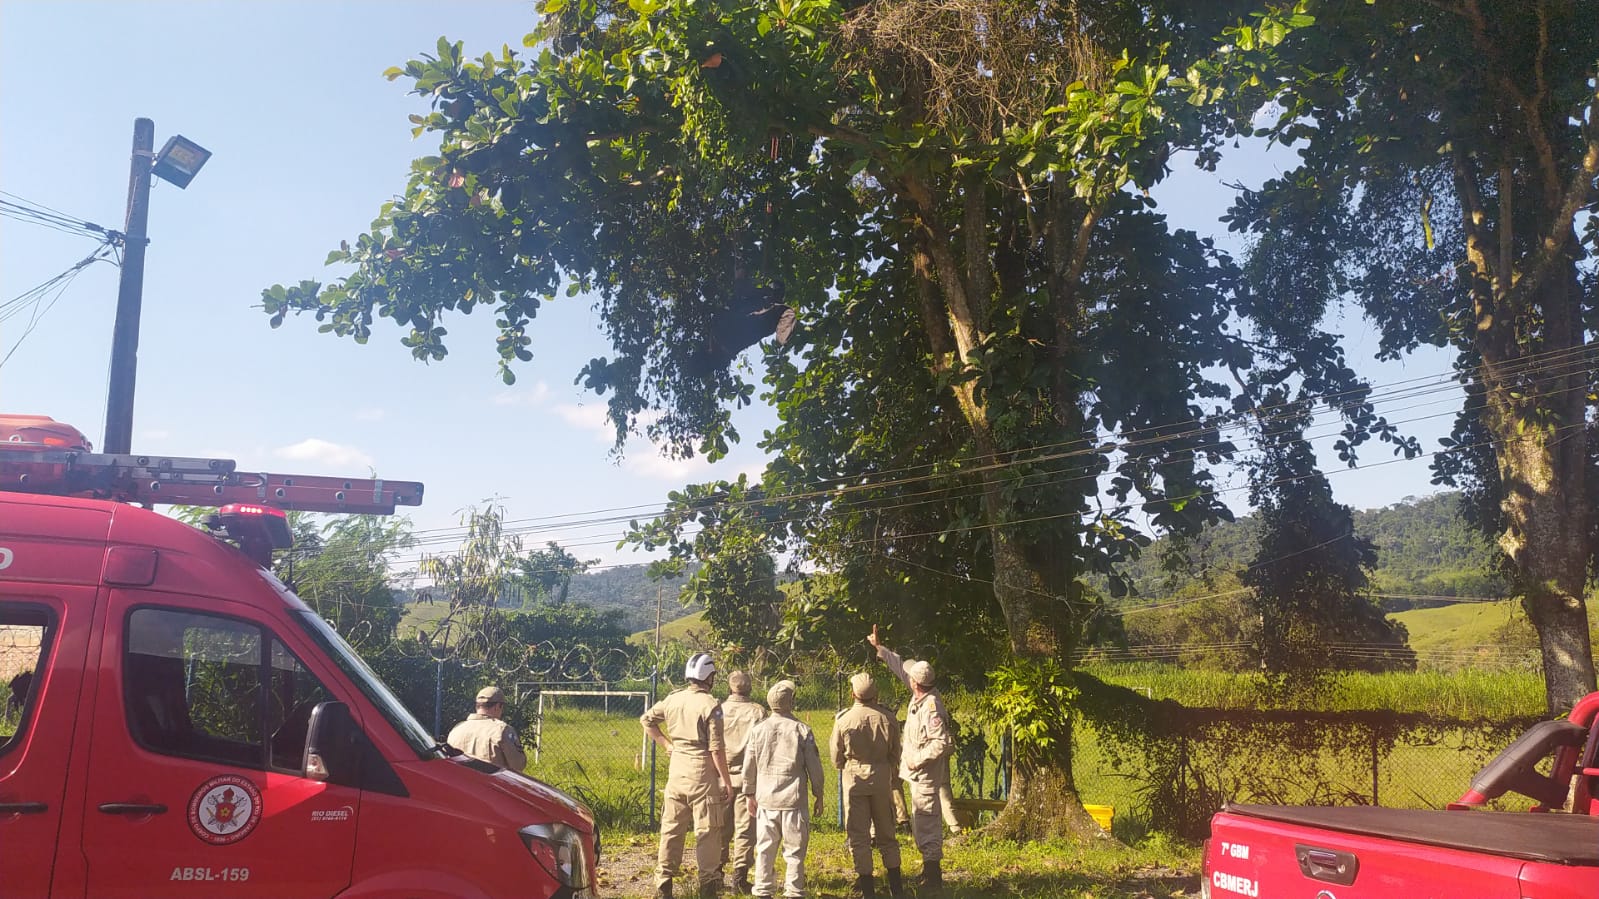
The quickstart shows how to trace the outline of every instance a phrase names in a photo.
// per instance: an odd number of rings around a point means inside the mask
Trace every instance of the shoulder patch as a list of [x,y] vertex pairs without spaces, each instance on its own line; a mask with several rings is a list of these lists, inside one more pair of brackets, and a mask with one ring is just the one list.
[[720,719],[724,717],[723,708],[719,705],[714,706],[709,716],[714,719]]

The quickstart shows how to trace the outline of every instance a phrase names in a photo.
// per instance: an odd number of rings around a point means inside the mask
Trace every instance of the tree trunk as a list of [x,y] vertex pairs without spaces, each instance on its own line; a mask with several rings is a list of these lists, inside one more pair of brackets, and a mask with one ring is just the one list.
[[[1014,656],[1021,660],[1052,661],[1067,669],[1082,625],[1071,602],[1077,546],[1031,546],[1017,539],[1014,509],[997,472],[1007,458],[995,437],[986,402],[972,379],[958,379],[951,387],[984,467],[982,505],[993,548],[994,594],[1004,617]],[[919,219],[915,263],[923,320],[937,367],[947,374],[951,367],[969,365],[983,340],[990,297],[975,295],[977,291],[992,292],[997,286],[981,205],[962,203],[962,234],[950,234],[927,185],[907,177],[902,186]],[[1010,802],[993,826],[995,834],[1014,839],[1105,836],[1083,809],[1074,785],[1069,721],[1062,724],[1066,737],[1049,752],[1018,753],[1012,774]],[[1077,412],[1080,387],[1070,373],[1056,380],[1069,394],[1054,397],[1055,406]],[[981,179],[966,184],[968,193],[982,189]],[[1076,276],[1081,267],[1069,266],[1065,270]],[[1083,246],[1092,220],[1084,224]]]
[[[1591,510],[1587,498],[1586,364],[1563,354],[1551,366],[1554,378],[1540,365],[1514,379],[1504,375],[1505,361],[1485,361],[1484,377],[1487,394],[1486,424],[1493,435],[1502,491],[1500,505],[1505,522],[1498,544],[1515,566],[1517,586],[1532,624],[1539,635],[1548,711],[1553,715],[1569,710],[1577,700],[1597,688],[1584,592],[1590,551],[1588,540]],[[1573,269],[1565,278],[1552,278],[1541,292],[1547,322],[1567,340],[1545,348],[1580,353],[1581,337],[1568,322],[1573,305],[1563,292],[1578,289]]]
[[[1500,483],[1499,505],[1503,521],[1497,543],[1512,563],[1516,589],[1539,636],[1548,712],[1560,714],[1597,687],[1584,591],[1592,551],[1588,544],[1592,514],[1587,495],[1587,420],[1591,360],[1584,351],[1583,290],[1578,279],[1573,223],[1599,169],[1599,140],[1589,140],[1570,186],[1561,184],[1556,167],[1546,166],[1522,195],[1522,204],[1538,204],[1536,211],[1522,220],[1512,200],[1517,187],[1509,164],[1501,166],[1493,188],[1497,193],[1497,219],[1486,199],[1489,185],[1469,153],[1457,147],[1453,163],[1472,282],[1473,344],[1482,361],[1481,378],[1486,397],[1481,419],[1491,436]],[[1506,116],[1524,111],[1528,130],[1540,131],[1539,111],[1507,104]]]
[[[1073,838],[1105,838],[1105,834],[1083,809],[1074,778],[1070,718],[1064,722],[1054,748],[1049,752],[1017,753],[1013,767],[1008,805],[989,829],[994,836],[1024,841],[1063,836]],[[1021,659],[1065,661],[1074,648],[1079,625],[1067,597],[1049,589],[1004,526],[992,529],[995,570],[995,594],[1004,614],[1014,654]],[[985,507],[1002,499],[998,483],[992,480],[985,484]],[[992,509],[988,515],[1004,514],[1003,509]]]

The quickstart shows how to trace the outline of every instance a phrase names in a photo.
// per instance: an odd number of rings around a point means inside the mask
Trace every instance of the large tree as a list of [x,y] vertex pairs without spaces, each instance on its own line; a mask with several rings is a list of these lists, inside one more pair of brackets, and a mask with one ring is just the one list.
[[1273,106],[1240,105],[1242,129],[1264,122],[1266,136],[1297,148],[1300,165],[1241,197],[1231,214],[1234,225],[1257,238],[1248,267],[1260,292],[1314,321],[1330,303],[1349,296],[1382,331],[1380,356],[1393,358],[1423,345],[1452,347],[1467,398],[1448,451],[1435,466],[1440,480],[1469,487],[1484,527],[1495,535],[1541,642],[1549,708],[1560,711],[1596,685],[1583,591],[1595,552],[1591,415],[1596,396],[1590,337],[1599,300],[1592,257],[1599,231],[1595,216],[1599,170],[1599,4],[1590,0],[1330,0],[1309,4],[1318,21],[1276,46],[1261,88]]
[[[1184,145],[1213,158],[1192,94],[1210,88],[1171,77],[1212,54],[1221,81],[1239,58],[1214,42],[1229,4],[1082,2],[1050,4],[1017,0],[544,0],[529,62],[507,49],[472,60],[453,43],[391,72],[436,101],[415,127],[442,135],[440,154],[418,161],[404,195],[386,205],[372,229],[329,259],[355,268],[332,283],[269,288],[263,298],[275,325],[291,312],[313,312],[324,329],[365,341],[379,316],[411,327],[404,341],[420,359],[444,355],[444,315],[490,305],[499,317],[502,368],[529,357],[527,329],[538,308],[560,288],[594,297],[616,356],[589,362],[579,380],[609,398],[618,437],[639,428],[677,452],[722,455],[733,434],[728,413],[757,390],[739,354],[778,330],[766,357],[769,394],[785,420],[768,445],[778,456],[757,497],[800,549],[826,561],[847,553],[862,576],[947,576],[983,586],[1015,658],[1008,670],[1044,679],[1031,688],[1068,696],[1063,673],[1099,605],[1084,595],[1081,577],[1098,571],[1122,591],[1117,565],[1146,540],[1137,522],[1184,534],[1227,514],[1206,468],[1232,452],[1208,419],[1228,390],[1211,373],[1249,363],[1247,347],[1228,332],[1232,266],[1204,240],[1169,227],[1146,194]],[[1068,735],[1055,732],[1018,767],[1002,828],[1015,835],[1095,830],[1076,802]],[[1275,40],[1300,20],[1275,13],[1260,20]]]

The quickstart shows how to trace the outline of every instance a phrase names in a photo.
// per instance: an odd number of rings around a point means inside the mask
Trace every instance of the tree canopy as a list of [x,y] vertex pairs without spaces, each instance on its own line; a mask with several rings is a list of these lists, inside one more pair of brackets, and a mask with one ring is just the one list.
[[[457,42],[388,72],[434,102],[414,127],[441,136],[440,153],[418,160],[403,195],[384,205],[372,229],[329,255],[343,276],[264,291],[274,326],[291,313],[312,313],[324,330],[365,342],[381,317],[409,328],[402,342],[424,360],[446,353],[446,316],[488,306],[497,317],[503,378],[530,357],[528,330],[541,305],[565,294],[592,298],[615,355],[589,361],[577,381],[606,396],[619,441],[640,430],[675,452],[720,456],[736,438],[729,415],[763,389],[781,422],[761,443],[774,457],[760,481],[702,485],[674,493],[665,516],[638,524],[631,539],[704,564],[695,580],[712,616],[753,583],[767,591],[771,554],[785,552],[844,580],[829,609],[888,625],[888,638],[956,642],[962,632],[990,636],[1004,651],[1005,696],[1071,697],[1070,663],[1086,635],[1108,619],[1090,577],[1122,596],[1128,563],[1154,531],[1183,536],[1230,516],[1210,469],[1235,455],[1221,424],[1248,420],[1264,387],[1277,383],[1295,411],[1336,390],[1346,424],[1345,459],[1371,434],[1417,451],[1378,416],[1333,338],[1317,330],[1328,296],[1300,297],[1265,237],[1244,268],[1202,237],[1171,227],[1149,195],[1180,151],[1213,166],[1223,141],[1253,131],[1253,109],[1290,94],[1284,62],[1324,39],[1305,7],[1092,0],[1053,5],[1012,0],[544,0],[526,48],[468,57]],[[1077,805],[1071,777],[1069,724],[1028,721],[1012,722],[1039,742],[1023,749],[1001,829],[1016,835],[1096,830]],[[1263,234],[1249,210],[1275,208],[1276,192],[1241,199],[1235,222]],[[1284,136],[1311,108],[1294,105],[1284,117]],[[727,619],[763,639],[769,622]],[[1297,453],[1293,478],[1320,477]]]
[[1423,345],[1451,347],[1466,398],[1446,453],[1434,462],[1438,482],[1465,486],[1480,525],[1495,538],[1541,639],[1549,708],[1559,712],[1596,686],[1583,592],[1595,555],[1593,453],[1588,436],[1596,394],[1590,341],[1599,289],[1593,255],[1599,241],[1599,5],[1589,0],[1414,0],[1377,4],[1348,0],[1313,3],[1317,27],[1296,30],[1271,50],[1260,89],[1275,114],[1262,119],[1255,105],[1239,105],[1240,129],[1262,123],[1261,135],[1298,149],[1298,166],[1239,198],[1228,219],[1256,241],[1245,268],[1256,291],[1303,320],[1318,321],[1329,306],[1349,297],[1381,331],[1380,355],[1393,358]]

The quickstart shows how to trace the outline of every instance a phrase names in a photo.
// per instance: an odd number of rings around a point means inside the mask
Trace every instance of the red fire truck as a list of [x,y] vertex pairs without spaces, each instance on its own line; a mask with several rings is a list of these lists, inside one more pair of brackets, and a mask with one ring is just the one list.
[[[579,802],[537,780],[462,756],[430,735],[331,627],[268,571],[272,551],[290,543],[285,510],[386,514],[421,501],[421,483],[247,473],[229,460],[95,454],[77,430],[38,416],[0,416],[0,682],[10,686],[0,723],[0,897],[47,897],[559,897],[593,896],[599,836],[593,817]],[[216,507],[211,534],[141,507],[156,502]]]

